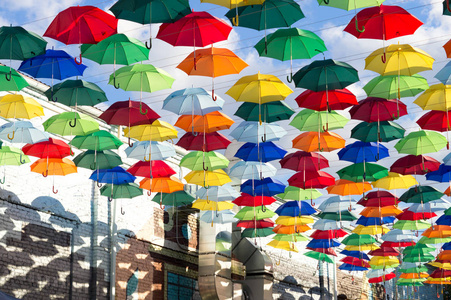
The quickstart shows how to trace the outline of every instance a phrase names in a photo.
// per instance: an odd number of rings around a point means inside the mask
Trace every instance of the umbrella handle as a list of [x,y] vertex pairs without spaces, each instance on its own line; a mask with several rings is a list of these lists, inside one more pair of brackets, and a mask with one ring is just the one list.
[[232,18],[232,22],[233,26],[239,26],[239,19],[238,15],[235,15],[237,16]]
[[90,165],[90,169],[93,170],[97,169],[96,168],[96,164],[94,161],[94,163]]
[[416,237],[420,236],[419,235],[418,229],[415,234]]
[[275,264],[278,266],[280,265],[280,258]]
[[447,12],[451,12],[450,5],[449,4],[449,0],[445,0],[446,4],[446,9],[449,11]]
[[430,171],[425,167],[425,165],[424,160],[422,163],[422,170],[427,173]]
[[380,159],[380,155],[378,152],[375,156],[375,160],[378,161]]
[[309,199],[311,200],[311,205],[314,206],[317,204],[313,203],[313,199]]
[[9,138],[7,139],[13,140],[15,136],[15,131],[12,132],[12,136],[11,138],[9,132],[7,136]]
[[98,188],[101,188],[102,187],[102,183],[101,185],[97,180],[96,184]]
[[146,48],[150,50],[152,47],[152,40],[153,39],[149,38],[149,44],[146,40],[145,44]]
[[22,154],[20,154],[19,160],[21,164],[25,164],[26,162],[26,160],[21,158],[23,157]]
[[215,216],[216,214],[216,218],[219,218],[219,213],[216,209]]
[[329,125],[327,122],[325,126],[323,124],[322,128],[323,126],[323,131],[326,132],[329,130]]
[[161,204],[163,203],[160,202],[160,209],[164,210],[165,208],[165,206]]
[[386,53],[384,52],[382,56],[381,54],[381,59],[384,64],[386,63]]
[[140,108],[139,106],[140,112],[140,114],[145,115],[148,113],[148,109],[147,108],[144,112],[142,109],[142,103],[140,103]]
[[352,206],[350,205],[347,210],[350,212],[352,211]]
[[131,143],[130,136],[128,139],[128,143],[129,147],[133,147],[133,144],[135,143]]
[[71,121],[69,121],[69,126],[73,128],[76,127],[77,121],[77,120],[75,117],[73,121],[75,122],[73,124],[71,119]]
[[261,208],[262,212],[266,212],[267,209],[266,208],[262,203]]
[[10,73],[5,73],[5,76],[7,81],[11,81],[12,75],[12,73],[11,68],[9,72]]
[[291,83],[293,80],[293,75],[291,71],[290,75],[287,75],[287,82]]
[[151,190],[147,191],[147,195],[150,196],[151,196],[151,191],[149,191]]
[[150,160],[150,152],[149,154],[149,159],[146,158],[146,156],[144,156],[144,160],[145,162],[149,162]]
[[114,75],[113,80],[113,84],[116,89],[119,89],[120,87],[120,83],[117,83],[116,85],[116,78]]
[[329,4],[329,0],[324,0],[324,2],[327,6]]
[[4,173],[3,178],[3,180],[0,179],[0,184],[4,184],[6,181],[6,177]]
[[203,163],[203,169],[204,171],[208,171],[209,170],[208,165],[206,168],[205,164],[205,160]]
[[362,29],[359,29],[358,20],[359,19],[355,18],[355,27],[358,32],[361,33],[365,32],[365,26],[362,26]]
[[194,128],[193,126],[191,132],[193,136],[198,136],[199,132],[195,132],[194,129]]
[[212,91],[212,100],[215,101],[217,100],[217,96],[214,95],[214,88]]
[[121,206],[121,214],[124,215],[125,215],[125,212]]
[[262,142],[265,143],[267,139],[266,138],[266,132],[261,138]]
[[43,177],[47,177],[49,172],[48,173],[48,168],[46,171],[42,173]]
[[79,56],[79,60],[78,62],[76,57],[74,57],[74,60],[77,65],[81,65],[82,63],[82,56],[81,52]]
[[52,192],[55,194],[59,193],[58,192],[57,188],[56,191],[54,186],[52,186]]
[[267,41],[265,38],[265,54],[267,55],[268,54],[267,45]]

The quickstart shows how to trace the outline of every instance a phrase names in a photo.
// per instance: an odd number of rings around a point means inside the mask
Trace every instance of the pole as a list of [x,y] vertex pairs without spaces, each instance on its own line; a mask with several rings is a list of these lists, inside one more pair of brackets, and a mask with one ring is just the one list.
[[333,297],[334,300],[337,300],[338,295],[337,286],[337,270],[336,257],[334,256],[332,256],[333,262],[333,286],[334,290]]
[[97,250],[96,250],[98,242],[97,236],[98,234],[98,207],[97,209],[98,203],[98,196],[96,188],[96,184],[93,180],[91,190],[91,248],[90,271],[89,294],[89,300],[96,300],[97,296]]
[[110,247],[109,251],[110,256],[109,277],[109,300],[115,300],[115,277],[116,255],[116,233],[117,227],[115,222],[116,216],[116,204],[117,202],[115,198],[112,199],[108,198],[109,210],[110,214],[109,221]]

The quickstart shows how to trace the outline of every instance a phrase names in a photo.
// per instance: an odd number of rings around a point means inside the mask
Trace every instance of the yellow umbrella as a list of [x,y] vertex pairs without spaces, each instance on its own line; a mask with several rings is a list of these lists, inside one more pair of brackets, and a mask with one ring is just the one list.
[[398,173],[392,172],[388,172],[389,175],[378,180],[373,182],[373,187],[375,188],[379,188],[388,190],[397,189],[407,189],[412,186],[417,185],[418,183],[415,178],[411,175],[403,175]]
[[392,44],[387,47],[378,49],[369,55],[365,60],[365,69],[374,71],[384,76],[387,75],[406,75],[411,76],[421,71],[432,70],[432,66],[434,59],[427,53],[419,48],[413,47],[407,44]]
[[303,225],[315,223],[313,217],[309,216],[292,217],[290,216],[280,216],[276,219],[275,223],[281,225],[289,226],[298,225]]
[[358,225],[352,232],[357,234],[360,235],[366,234],[371,235],[384,234],[390,231],[390,229],[386,226],[385,225],[379,226],[374,225],[368,226]]
[[228,209],[232,209],[235,205],[229,201],[215,201],[200,199],[198,199],[192,203],[192,208],[195,208],[201,210],[220,211]]
[[230,177],[221,169],[210,171],[192,171],[187,174],[184,178],[187,182],[187,183],[199,185],[204,187],[215,186],[221,186],[227,183],[231,182]]
[[164,121],[160,120],[156,120],[151,124],[147,124],[135,126],[128,128],[129,127],[124,128],[124,134],[128,137],[136,139],[140,141],[148,140],[155,141],[165,141],[169,139],[177,138],[177,130],[170,124]]
[[369,263],[373,269],[379,269],[376,267],[380,267],[382,266],[385,268],[390,268],[395,267],[399,265],[399,261],[397,257],[393,256],[374,256],[370,259]]
[[286,241],[273,240],[267,244],[269,246],[280,249],[288,251],[297,252],[299,252],[297,248],[294,243]]
[[419,96],[414,102],[424,110],[432,110],[443,111],[448,112],[451,107],[451,85],[445,85],[442,83],[431,85],[430,88],[424,91],[424,93]]
[[358,183],[351,181],[343,179],[338,179],[333,186],[330,186],[326,188],[329,194],[334,194],[343,196],[350,195],[359,195],[371,190],[372,188],[371,184],[368,182],[360,182]]
[[368,244],[364,245],[347,245],[345,248],[345,250],[352,251],[368,251],[375,250],[379,248],[380,247],[375,244]]
[[[229,9],[231,9],[237,7],[253,5],[261,5],[263,4],[265,0],[202,0],[199,2],[204,3],[210,3],[225,7]],[[233,26],[239,26],[237,25],[233,24],[235,25]]]
[[431,284],[451,284],[451,277],[441,278],[436,278],[428,277],[427,280],[422,283]]
[[451,263],[447,262],[432,261],[434,262],[429,262],[428,264],[435,267],[447,270],[451,270]]
[[12,95],[6,95],[0,98],[0,116],[7,118],[20,118],[29,119],[40,116],[44,116],[44,112],[42,107],[37,101],[32,98],[28,97],[18,94]]

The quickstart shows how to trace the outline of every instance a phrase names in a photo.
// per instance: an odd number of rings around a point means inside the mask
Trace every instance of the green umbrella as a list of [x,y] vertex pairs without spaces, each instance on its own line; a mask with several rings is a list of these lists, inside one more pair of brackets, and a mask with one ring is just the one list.
[[317,60],[301,68],[293,77],[296,87],[312,90],[316,92],[337,89],[342,89],[360,80],[359,79],[357,70],[350,65],[346,63],[329,59],[325,60]]
[[317,260],[322,261],[329,263],[333,263],[333,261],[330,257],[330,256],[324,253],[322,253],[314,251],[309,251],[305,253],[304,254],[304,255]]
[[113,151],[109,150],[98,151],[92,150],[88,150],[76,156],[73,160],[77,167],[85,168],[90,170],[103,169],[110,169],[120,165],[123,163],[121,157]]
[[425,244],[422,244],[418,243],[413,246],[409,246],[404,249],[402,253],[404,255],[415,255],[427,253],[435,251],[436,249],[435,247],[429,246]]
[[192,151],[183,157],[180,162],[180,166],[185,167],[191,170],[198,171],[206,170],[212,171],[218,169],[222,169],[227,168],[229,164],[229,160],[223,155],[219,153],[212,151],[208,152],[196,151]]
[[426,266],[422,266],[420,265],[416,267],[403,267],[404,264],[402,264],[398,270],[399,271],[403,273],[415,273],[424,272],[428,272],[428,268]]
[[435,256],[431,254],[427,253],[421,253],[419,254],[406,255],[403,257],[403,261],[406,262],[427,262],[431,261],[435,259]]
[[266,237],[274,234],[275,233],[271,230],[274,228],[270,227],[267,227],[269,228],[250,228],[244,229],[241,233],[241,237],[255,238],[256,237]]
[[367,181],[375,181],[384,177],[388,176],[388,169],[384,167],[377,164],[369,163],[356,163],[341,169],[337,171],[338,176],[339,174],[340,179],[344,179],[356,182]]
[[243,207],[234,217],[240,220],[252,220],[256,219],[259,220],[267,218],[272,218],[275,214],[274,212],[264,206],[260,206],[256,207]]
[[364,245],[368,245],[372,244],[376,242],[376,240],[373,236],[365,234],[364,235],[360,235],[353,233],[354,234],[349,235],[343,239],[342,243],[346,245],[360,246]]
[[139,188],[138,184],[132,182],[130,183],[121,184],[119,185],[105,184],[100,190],[101,195],[109,197],[114,199],[125,198],[132,198],[143,195],[143,189]]
[[396,283],[397,286],[423,286],[425,285],[421,282],[413,281],[410,280],[423,280],[421,279],[406,279],[400,278],[402,279],[398,279],[398,281]]
[[429,86],[426,79],[418,74],[415,74],[411,76],[404,75],[396,76],[398,75],[378,76],[369,81],[363,88],[369,97],[375,97],[389,99],[398,99],[402,97],[412,97],[416,95],[429,88]]
[[39,55],[44,54],[47,43],[44,39],[35,33],[30,32],[19,26],[2,26],[0,29],[0,59],[21,60],[25,60],[33,57]]
[[354,138],[364,142],[388,142],[393,140],[402,138],[406,130],[396,123],[391,121],[382,121],[380,122],[371,122],[373,123],[362,122],[355,126],[351,131],[351,138]]
[[265,38],[261,39],[254,47],[256,49],[260,56],[274,58],[283,61],[290,60],[290,65],[291,75],[286,78],[290,83],[292,79],[292,59],[309,59],[318,54],[328,50],[327,49],[322,39],[314,33],[310,31],[296,28],[282,28],[268,35],[265,43]]
[[115,136],[108,132],[104,130],[100,130],[84,136],[75,136],[69,144],[81,149],[95,150],[100,151],[110,149],[118,149],[123,143]]
[[160,204],[170,206],[183,206],[190,205],[195,199],[195,197],[183,190],[182,191],[178,191],[171,193],[157,193],[152,199],[152,201],[157,203]]
[[93,83],[82,80],[66,80],[62,82],[55,85],[44,92],[44,93],[49,100],[50,101],[61,103],[68,106],[75,106],[80,105],[89,106],[93,106],[102,102],[108,101],[104,91],[100,87]]
[[10,81],[1,79],[0,91],[19,91],[23,89],[25,87],[29,86],[28,82],[15,70],[10,68],[11,67],[4,66],[0,66],[0,78],[3,78],[3,76],[9,77],[10,75]]
[[333,7],[349,11],[350,10],[361,8],[376,6],[381,6],[379,5],[385,1],[386,0],[342,0],[338,1],[322,0],[317,0],[319,4],[319,5]]
[[322,196],[322,192],[321,194],[317,189],[305,189],[305,190],[301,188],[293,186],[287,186],[285,189],[284,193],[278,194],[276,196],[284,200],[294,200],[298,201],[303,200],[315,199]]
[[275,101],[261,104],[249,102],[243,102],[240,106],[235,113],[235,115],[247,121],[257,121],[261,120],[266,123],[270,123],[282,120],[287,120],[291,118],[295,111],[284,102],[282,101]]
[[25,163],[26,163],[30,162],[29,157],[22,152],[22,150],[14,147],[6,146],[1,146],[0,151],[0,165],[6,165],[19,166]]
[[292,234],[277,234],[272,238],[279,241],[298,242],[307,241],[310,239],[301,233],[294,233]]
[[399,153],[418,155],[429,153],[437,152],[442,149],[447,145],[447,141],[445,137],[441,134],[435,131],[419,130],[421,131],[412,132],[410,133],[399,141],[394,146]]
[[425,203],[436,200],[440,199],[445,194],[430,186],[414,186],[402,194],[398,201],[400,201],[408,203]]
[[441,244],[451,242],[451,237],[439,238],[428,238],[425,236],[423,236],[418,242],[418,243],[425,244]]
[[404,220],[399,220],[393,224],[393,228],[395,229],[406,230],[420,230],[429,228],[432,225],[428,222],[423,220],[414,221]]
[[53,116],[46,120],[43,124],[45,131],[55,134],[63,136],[70,135],[68,136],[79,135],[86,135],[95,132],[99,130],[99,123],[91,117],[87,115],[81,113],[75,112],[64,112]]
[[340,129],[344,127],[348,123],[349,119],[334,111],[329,112],[327,111],[319,111],[307,109],[303,109],[295,116],[289,124],[290,125],[302,131],[317,131],[324,132],[329,130]]
[[347,211],[342,211],[339,213],[333,213],[325,212],[327,213],[322,212],[317,215],[317,217],[321,219],[325,219],[339,221],[353,221],[358,219],[358,216],[357,216],[353,213],[346,210]]
[[[136,65],[126,66],[121,68],[116,71],[116,81],[120,86],[121,89],[128,91],[154,92],[159,90],[171,88],[174,78],[164,70],[155,67],[149,64],[134,64]],[[114,74],[111,73],[108,84],[114,84]]]

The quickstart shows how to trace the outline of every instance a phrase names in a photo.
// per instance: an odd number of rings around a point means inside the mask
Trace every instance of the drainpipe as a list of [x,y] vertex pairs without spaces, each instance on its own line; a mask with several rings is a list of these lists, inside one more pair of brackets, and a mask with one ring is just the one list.
[[116,220],[116,199],[108,197],[108,211],[109,215],[108,222],[109,239],[110,245],[109,250],[110,254],[109,275],[109,300],[115,300],[115,282],[116,282],[115,278],[116,272],[115,274],[116,262],[116,251],[117,253],[116,244],[116,234],[117,228],[115,220]]
[[97,222],[98,218],[98,194],[96,188],[96,184],[93,180],[91,190],[91,227],[92,225],[91,234],[91,248],[90,271],[89,294],[89,300],[96,300],[97,296],[97,255],[98,237],[97,239],[98,231],[98,226]]

